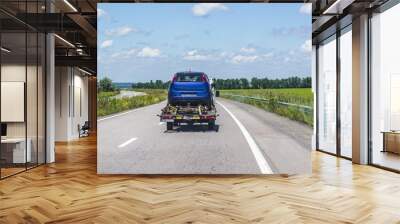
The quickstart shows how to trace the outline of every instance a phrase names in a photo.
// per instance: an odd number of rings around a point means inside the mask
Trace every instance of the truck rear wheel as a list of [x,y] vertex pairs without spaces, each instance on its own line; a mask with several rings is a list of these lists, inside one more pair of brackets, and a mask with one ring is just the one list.
[[215,126],[215,121],[209,121],[208,124],[208,128],[209,130],[213,130]]
[[173,124],[175,123],[171,122],[167,122],[166,124],[167,128],[167,130],[172,130],[173,128]]

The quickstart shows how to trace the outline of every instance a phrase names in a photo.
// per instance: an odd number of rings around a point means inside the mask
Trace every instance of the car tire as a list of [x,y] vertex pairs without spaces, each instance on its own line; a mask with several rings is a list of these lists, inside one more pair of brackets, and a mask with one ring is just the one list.
[[173,130],[173,127],[174,123],[172,122],[167,122],[166,125],[166,129],[169,130]]

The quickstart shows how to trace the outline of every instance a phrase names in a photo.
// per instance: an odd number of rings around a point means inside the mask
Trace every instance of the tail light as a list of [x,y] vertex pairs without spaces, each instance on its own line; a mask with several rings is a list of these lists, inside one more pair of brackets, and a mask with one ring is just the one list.
[[177,74],[174,74],[173,79],[172,77],[172,82],[176,82],[177,80]]
[[163,115],[162,118],[163,119],[173,119],[173,115],[165,114],[167,115]]
[[205,74],[202,74],[201,77],[201,81],[203,82],[207,82],[207,79]]
[[215,120],[216,118],[216,116],[214,115],[205,115],[201,116],[201,119],[206,120]]

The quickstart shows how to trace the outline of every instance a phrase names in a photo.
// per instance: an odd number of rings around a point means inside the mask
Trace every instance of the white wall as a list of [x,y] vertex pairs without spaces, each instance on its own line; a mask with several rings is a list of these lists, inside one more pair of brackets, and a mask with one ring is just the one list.
[[74,88],[74,93],[73,91],[74,96],[72,96],[74,100],[74,107],[72,111],[72,112],[71,127],[72,125],[71,135],[75,138],[79,137],[78,126],[78,124],[82,126],[86,120],[87,122],[88,120],[88,78],[83,76],[82,77],[80,71],[77,76],[76,73],[79,70],[74,70],[75,73],[74,78],[74,84],[73,82]]
[[[12,81],[25,82],[26,68],[25,64],[21,65],[22,64],[3,64],[1,67],[1,81]],[[7,122],[7,136],[10,137],[25,137],[25,126],[26,126],[25,122]],[[0,109],[4,110],[7,108],[2,108]],[[28,67],[28,70],[33,69]]]
[[69,138],[69,126],[68,122],[69,112],[69,94],[68,96],[70,82],[69,67],[56,67],[55,70],[55,141],[67,141]]
[[[7,90],[2,88],[2,98],[11,99],[13,98],[6,95],[9,94],[23,94],[20,98],[23,102],[19,102],[20,106],[18,107],[13,107],[2,105],[2,114],[7,113],[21,114],[19,116],[22,120],[12,122],[6,121],[7,127],[7,137],[12,138],[24,138],[26,134],[30,144],[29,146],[31,150],[32,162],[37,162],[36,159],[39,159],[38,163],[44,163],[45,155],[44,157],[45,144],[44,140],[45,130],[44,131],[45,124],[44,113],[43,113],[45,104],[44,103],[45,98],[44,93],[45,92],[43,79],[44,75],[40,66],[27,65],[19,63],[5,63],[1,65],[2,87],[5,82],[9,82],[13,83],[18,82],[25,85],[20,89],[14,91],[19,91],[18,93],[4,92]],[[13,99],[16,105],[17,104],[16,99]],[[26,89],[26,100],[24,95]],[[26,112],[26,121],[24,116]]]
[[78,125],[83,125],[88,119],[88,78],[81,72],[78,69],[70,67],[56,67],[56,76],[55,107],[55,120],[56,125],[55,138],[56,141],[67,141],[79,138]]

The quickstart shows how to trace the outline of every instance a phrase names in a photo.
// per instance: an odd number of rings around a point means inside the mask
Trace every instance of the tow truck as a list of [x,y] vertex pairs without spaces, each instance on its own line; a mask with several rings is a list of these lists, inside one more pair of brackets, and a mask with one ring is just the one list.
[[160,119],[160,121],[166,123],[166,128],[168,131],[173,129],[174,126],[178,126],[184,123],[190,125],[197,124],[201,124],[208,123],[208,130],[215,130],[215,122],[218,115],[215,106],[197,105],[193,105],[193,106],[189,104],[185,105],[174,105],[166,104],[168,105],[161,110]]

